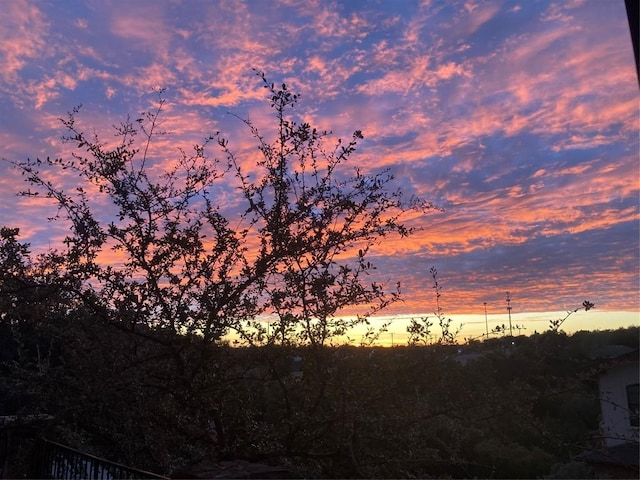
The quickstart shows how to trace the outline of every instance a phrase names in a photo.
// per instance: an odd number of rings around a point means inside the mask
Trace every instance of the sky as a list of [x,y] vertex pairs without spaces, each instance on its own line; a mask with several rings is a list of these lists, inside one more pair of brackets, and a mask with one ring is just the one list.
[[[81,119],[88,128],[108,137],[112,125],[153,107],[156,88],[165,88],[164,128],[171,132],[167,159],[216,131],[222,131],[241,153],[249,147],[249,133],[233,114],[267,126],[270,113],[264,90],[252,69],[263,70],[271,81],[284,83],[301,95],[297,113],[317,128],[333,130],[336,140],[360,129],[364,136],[354,160],[370,173],[389,168],[403,192],[433,201],[442,210],[409,219],[419,231],[408,239],[383,242],[372,253],[382,281],[402,282],[403,300],[385,312],[390,319],[432,314],[437,307],[428,268],[438,268],[443,313],[465,324],[463,331],[468,337],[485,331],[485,301],[490,327],[507,322],[506,291],[510,293],[514,323],[540,331],[552,320],[590,300],[597,309],[577,314],[565,323],[566,330],[601,329],[640,324],[640,234],[639,87],[623,0],[495,1],[421,0],[274,0],[268,1],[126,0],[0,0],[0,157],[11,161],[69,155],[69,146],[62,143],[60,117],[82,103]],[[0,162],[0,225],[16,227],[35,250],[56,246],[65,229],[46,220],[47,205],[14,195],[24,184],[8,162]],[[404,329],[392,326],[400,338]]]

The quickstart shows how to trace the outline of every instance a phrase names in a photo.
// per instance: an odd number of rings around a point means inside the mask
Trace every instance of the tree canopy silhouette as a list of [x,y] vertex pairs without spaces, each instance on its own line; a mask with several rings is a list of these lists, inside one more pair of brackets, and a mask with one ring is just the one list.
[[[321,345],[398,299],[399,287],[387,287],[366,277],[375,267],[368,259],[371,249],[387,235],[408,236],[413,231],[402,222],[402,216],[409,208],[427,212],[433,205],[423,201],[405,201],[400,190],[393,190],[393,176],[387,171],[368,175],[349,162],[363,133],[355,131],[350,141],[337,140],[332,149],[325,149],[329,135],[291,117],[298,98],[285,84],[270,83],[263,73],[258,73],[274,112],[277,128],[275,138],[267,140],[250,120],[242,120],[259,148],[258,172],[248,173],[229,141],[217,132],[188,152],[180,149],[172,167],[159,171],[149,153],[158,136],[165,100],[160,94],[157,109],[116,127],[117,145],[109,147],[98,138],[89,138],[78,125],[76,107],[62,122],[67,131],[65,140],[76,147],[70,157],[15,162],[31,186],[23,195],[43,193],[57,204],[60,215],[71,223],[59,267],[82,282],[76,294],[83,298],[99,299],[101,313],[109,312],[110,320],[131,329],[141,325],[177,333],[197,334],[207,341],[219,341],[230,332],[247,344],[273,342]],[[68,191],[47,179],[46,169],[63,169],[78,173],[80,185]],[[242,205],[230,211],[214,193],[220,184],[236,185]],[[344,309],[360,305],[366,307],[348,319],[340,316]],[[115,252],[119,261],[110,264],[102,261],[107,251]],[[268,315],[276,319],[268,330],[257,320]],[[212,146],[218,146],[218,156],[209,155]]]

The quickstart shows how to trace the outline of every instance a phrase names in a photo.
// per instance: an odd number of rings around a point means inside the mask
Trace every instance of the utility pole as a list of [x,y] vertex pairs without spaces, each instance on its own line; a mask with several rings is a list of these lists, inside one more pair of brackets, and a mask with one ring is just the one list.
[[486,325],[486,337],[487,339],[489,335],[488,326],[487,309],[487,302],[484,302],[485,323]]
[[509,320],[510,335],[511,337],[513,336],[512,329],[511,310],[512,310],[511,303],[510,294],[507,290],[506,295],[507,308]]
[[390,333],[391,337],[391,345],[393,348],[394,344],[394,333],[392,332]]

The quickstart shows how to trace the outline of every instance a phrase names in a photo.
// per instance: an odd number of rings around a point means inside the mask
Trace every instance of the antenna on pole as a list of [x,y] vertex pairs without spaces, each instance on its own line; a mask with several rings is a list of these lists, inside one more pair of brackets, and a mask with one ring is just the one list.
[[510,336],[513,336],[512,329],[511,311],[512,309],[511,304],[511,300],[509,291],[507,291],[506,294],[506,298],[507,308],[509,320]]

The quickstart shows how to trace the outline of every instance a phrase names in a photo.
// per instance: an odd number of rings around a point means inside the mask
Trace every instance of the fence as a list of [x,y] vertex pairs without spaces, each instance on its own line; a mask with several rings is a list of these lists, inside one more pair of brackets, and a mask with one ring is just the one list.
[[37,457],[36,462],[38,471],[34,472],[38,478],[47,479],[73,480],[78,479],[112,480],[119,479],[166,479],[167,477],[129,467],[78,451],[58,443],[42,439],[37,447]]

